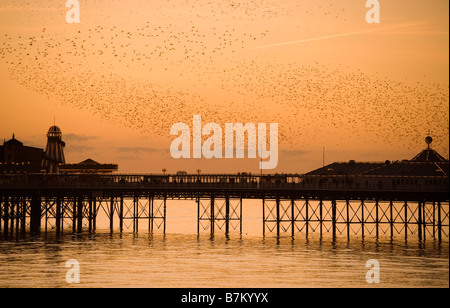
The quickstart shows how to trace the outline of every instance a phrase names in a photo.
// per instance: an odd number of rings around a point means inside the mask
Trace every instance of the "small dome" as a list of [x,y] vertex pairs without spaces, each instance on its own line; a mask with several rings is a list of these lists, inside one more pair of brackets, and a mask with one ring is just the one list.
[[52,138],[56,138],[61,139],[62,135],[62,133],[59,127],[55,126],[53,126],[49,128],[47,135],[47,137]]
[[59,127],[57,126],[51,126],[48,131],[50,133],[61,133],[61,131]]

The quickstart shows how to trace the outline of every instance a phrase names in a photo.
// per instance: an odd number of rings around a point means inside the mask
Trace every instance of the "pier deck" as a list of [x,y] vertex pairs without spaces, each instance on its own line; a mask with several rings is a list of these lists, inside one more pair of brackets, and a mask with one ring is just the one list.
[[331,232],[334,237],[339,234],[350,236],[355,225],[363,237],[367,234],[388,234],[392,237],[401,234],[406,238],[414,236],[420,239],[433,238],[440,241],[449,237],[449,207],[448,180],[418,182],[410,179],[403,185],[356,185],[362,178],[348,176],[334,177],[329,181],[311,181],[300,174],[255,175],[248,174],[146,175],[64,175],[24,174],[0,176],[0,231],[6,234],[24,232],[39,233],[51,226],[58,233],[68,228],[73,232],[95,232],[98,213],[103,211],[108,218],[111,232],[117,224],[121,233],[124,228],[124,220],[132,220],[133,232],[138,232],[140,223],[145,223],[149,232],[166,229],[167,201],[171,199],[187,199],[197,203],[197,233],[206,227],[212,236],[220,230],[229,235],[231,222],[237,222],[239,231],[242,232],[242,208],[247,198],[261,200],[262,216],[262,234],[274,233],[278,236],[288,233],[294,237],[297,233]]

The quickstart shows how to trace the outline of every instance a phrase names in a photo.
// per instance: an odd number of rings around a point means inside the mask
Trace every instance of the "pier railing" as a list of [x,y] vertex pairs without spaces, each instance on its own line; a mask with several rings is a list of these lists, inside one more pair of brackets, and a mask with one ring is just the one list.
[[332,191],[341,190],[364,191],[437,192],[449,192],[448,177],[422,177],[400,176],[384,177],[350,176],[346,175],[338,176],[307,176],[296,174],[254,175],[248,174],[237,174],[171,175],[146,175],[116,174],[112,175],[82,174],[59,175],[45,174],[2,174],[0,178],[0,189],[13,188],[17,189],[36,188],[116,188],[131,189],[135,188],[150,189],[159,189],[163,188],[172,189],[247,189],[308,190],[328,190]]
[[242,217],[243,199],[261,199],[263,223],[263,235],[267,231],[280,235],[289,231],[293,237],[298,231],[307,233],[317,231],[321,234],[329,230],[333,236],[346,233],[349,238],[355,227],[363,235],[402,234],[407,238],[416,235],[421,239],[429,237],[440,240],[449,236],[449,200],[448,177],[372,177],[341,175],[335,176],[309,176],[298,174],[253,175],[245,174],[196,174],[156,175],[118,174],[110,175],[88,174],[0,174],[0,234],[19,233],[29,229],[33,233],[39,233],[42,226],[54,228],[57,233],[68,227],[74,232],[81,232],[86,229],[95,233],[98,214],[103,212],[109,221],[111,233],[118,224],[120,232],[125,228],[125,221],[132,221],[133,232],[137,232],[144,222],[150,232],[161,227],[164,233],[166,229],[166,204],[169,199],[192,199],[197,205],[197,232],[208,229],[212,235],[223,227],[227,235],[235,223],[242,234]]

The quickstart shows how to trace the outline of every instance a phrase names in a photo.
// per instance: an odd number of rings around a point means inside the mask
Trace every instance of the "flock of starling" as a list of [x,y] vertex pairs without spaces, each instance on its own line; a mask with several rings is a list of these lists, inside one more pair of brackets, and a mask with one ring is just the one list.
[[[92,2],[81,2],[81,25],[64,25],[66,30],[57,31],[45,23],[45,19],[29,17],[30,26],[40,29],[31,35],[13,31],[0,33],[0,65],[7,68],[10,78],[27,88],[61,103],[97,114],[103,120],[134,128],[146,133],[169,137],[170,126],[178,122],[191,123],[193,114],[201,114],[204,122],[229,123],[279,123],[280,144],[304,147],[314,145],[316,140],[330,138],[337,144],[347,144],[350,139],[357,144],[401,144],[405,149],[417,150],[417,140],[422,140],[429,129],[437,139],[449,137],[448,84],[428,83],[416,83],[407,79],[399,81],[376,74],[369,74],[343,66],[312,61],[309,65],[278,58],[273,52],[251,51],[253,47],[278,39],[272,35],[272,25],[281,20],[293,20],[297,11],[302,9],[302,1],[236,0],[211,1],[197,0],[174,0],[156,1],[152,13],[145,9],[145,1],[140,0],[127,4],[131,8],[116,12],[113,19],[109,14],[116,3],[102,11],[112,1],[100,0]],[[320,1],[310,14],[322,14],[328,18],[345,18],[345,10],[337,9],[340,1]],[[67,10],[60,1],[52,0],[51,5],[60,4],[61,10],[44,12],[62,18]],[[26,5],[37,8],[41,1],[29,0]],[[42,10],[37,10],[38,17],[42,15]],[[97,23],[89,21],[95,16]],[[134,13],[136,20],[129,20]],[[144,18],[145,14],[150,14],[151,18]],[[120,20],[124,15],[130,18]]]

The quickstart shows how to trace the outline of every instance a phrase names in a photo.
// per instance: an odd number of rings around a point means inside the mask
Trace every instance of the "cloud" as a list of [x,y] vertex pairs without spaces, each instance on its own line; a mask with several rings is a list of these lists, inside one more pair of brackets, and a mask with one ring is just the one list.
[[161,153],[165,151],[168,151],[168,149],[161,149],[149,147],[118,147],[114,150],[118,153],[120,153],[120,155],[116,157],[116,159],[125,160],[134,160],[141,159],[142,154],[143,155],[150,154]]
[[79,145],[67,145],[66,149],[72,152],[82,153],[91,152],[96,149],[92,148],[94,147]]
[[303,156],[308,154],[312,152],[311,151],[299,150],[281,150],[279,151],[280,156],[284,157],[285,158],[293,158]]
[[[22,142],[24,146],[26,146],[38,148],[44,148],[45,150],[45,143],[44,145],[39,142],[35,139],[25,139],[21,140],[18,140]],[[7,138],[6,140],[8,140]]]
[[69,133],[67,134],[63,134],[63,140],[67,142],[84,142],[97,139],[99,137],[95,136],[87,136],[83,134],[82,135],[78,134]]
[[160,149],[148,147],[119,147],[115,149],[117,150],[116,151],[120,153],[134,153],[138,154],[145,153],[152,153],[160,151],[163,151]]

